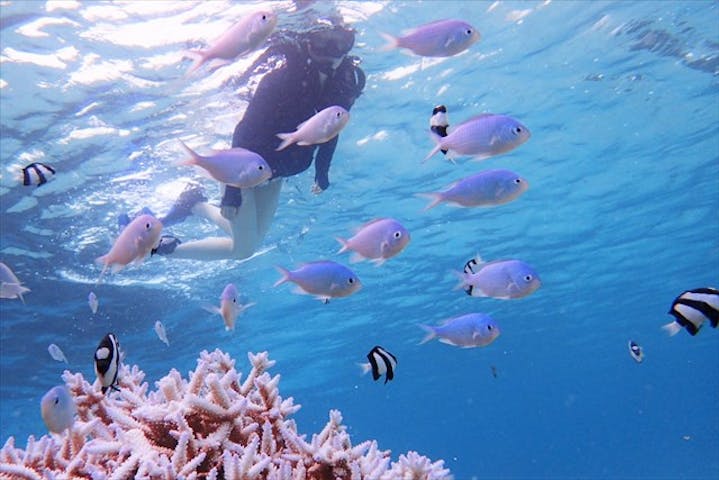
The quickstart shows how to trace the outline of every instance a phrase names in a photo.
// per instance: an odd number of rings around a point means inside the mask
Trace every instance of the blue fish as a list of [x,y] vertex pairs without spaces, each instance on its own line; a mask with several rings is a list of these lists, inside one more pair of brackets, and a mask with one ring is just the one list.
[[420,325],[420,327],[427,331],[427,334],[419,344],[423,344],[437,337],[438,337],[440,342],[464,348],[479,347],[487,346],[495,340],[500,334],[500,330],[497,324],[489,315],[481,313],[471,313],[445,320],[441,325],[437,326]]
[[464,273],[458,273],[460,280],[459,288],[463,288],[468,295],[478,297],[490,297],[500,299],[517,299],[531,294],[541,286],[541,281],[535,270],[523,261],[514,259],[492,261],[485,264],[479,256],[466,262]]
[[71,427],[75,420],[76,406],[74,401],[68,389],[64,385],[54,387],[47,392],[43,397],[41,401],[41,415],[45,424],[49,431],[58,434]]
[[297,286],[296,293],[313,295],[326,304],[332,298],[349,296],[361,288],[361,282],[355,273],[343,265],[332,261],[323,260],[306,263],[296,270],[290,271],[282,267],[276,267],[283,276],[274,284],[275,287],[287,282],[294,282]]

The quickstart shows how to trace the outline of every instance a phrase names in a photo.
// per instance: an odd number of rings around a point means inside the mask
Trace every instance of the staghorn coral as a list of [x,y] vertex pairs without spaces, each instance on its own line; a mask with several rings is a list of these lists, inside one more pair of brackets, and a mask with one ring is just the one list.
[[300,408],[291,398],[281,399],[278,388],[280,376],[266,373],[274,364],[265,352],[247,355],[253,367],[243,382],[228,354],[217,351],[200,353],[196,370],[185,381],[175,369],[156,383],[157,390],[148,393],[148,384],[144,382],[144,374],[137,366],[121,368],[120,392],[105,397],[79,374],[64,373],[63,378],[77,405],[77,419],[73,427],[61,435],[44,436],[37,440],[30,436],[25,450],[16,448],[11,436],[0,450],[0,479],[81,479],[104,480],[138,479],[317,480],[404,479],[425,480],[450,478],[442,460],[434,463],[413,451],[401,456],[397,462],[391,463],[390,452],[379,450],[376,441],[366,441],[353,447],[338,410],[330,410],[329,421],[322,431],[307,441],[305,435],[298,434],[295,422],[289,417]]

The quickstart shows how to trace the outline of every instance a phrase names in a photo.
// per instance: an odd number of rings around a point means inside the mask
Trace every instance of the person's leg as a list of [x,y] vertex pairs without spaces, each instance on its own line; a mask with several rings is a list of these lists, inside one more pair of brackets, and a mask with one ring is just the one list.
[[229,235],[232,235],[231,227],[229,221],[221,215],[221,212],[219,207],[212,205],[206,202],[202,202],[195,205],[192,210],[193,215],[199,216],[205,218],[214,223]]
[[272,180],[263,186],[255,187],[255,199],[257,215],[257,233],[256,248],[261,244],[271,225],[278,206],[279,199],[283,182],[283,178],[277,178]]

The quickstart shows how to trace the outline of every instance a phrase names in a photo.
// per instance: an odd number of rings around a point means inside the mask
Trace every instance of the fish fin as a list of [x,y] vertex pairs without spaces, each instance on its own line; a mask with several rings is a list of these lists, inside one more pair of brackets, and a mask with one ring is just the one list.
[[[442,144],[442,139],[447,137],[442,137],[433,132],[430,131],[430,137],[435,144],[434,148],[430,151],[428,155],[421,162],[424,163],[439,151],[445,147]],[[448,151],[447,157],[449,157],[449,153]]]
[[380,34],[387,43],[378,50],[383,51],[389,51],[395,49],[399,47],[399,39],[396,37],[386,33],[380,32]]
[[189,147],[180,139],[178,139],[181,145],[188,156],[189,157],[185,159],[174,163],[178,166],[189,165],[199,165],[199,161],[202,157]]
[[201,308],[208,312],[213,314],[217,314],[221,315],[222,313],[220,308],[214,305],[207,304],[203,304],[202,306],[201,304]]
[[356,252],[353,252],[350,257],[349,262],[353,264],[353,263],[357,263],[361,262],[366,259],[365,258],[364,256]]
[[419,345],[424,344],[435,338],[437,335],[436,329],[433,327],[428,325],[422,324],[418,326],[427,332],[426,336],[422,339]]
[[207,59],[203,51],[192,51],[188,50],[183,52],[183,58],[190,58],[193,62],[189,69],[186,71],[185,76],[186,77],[193,73],[203,65]]
[[677,334],[681,329],[682,328],[680,324],[675,321],[666,324],[661,327],[663,330],[667,332],[669,336],[673,336]]
[[251,307],[256,305],[256,303],[254,302],[250,302],[250,303],[238,305],[238,315],[242,314],[242,312],[243,312]]
[[[316,295],[315,298],[320,301],[324,304],[328,304],[330,301],[330,299],[331,297],[320,295]],[[300,293],[307,294],[307,292],[303,291]]]
[[208,67],[207,67],[209,71],[213,71],[230,64],[232,63],[232,60],[218,58],[214,58],[208,63]]
[[459,281],[453,288],[453,290],[465,289],[466,288],[468,284],[467,279],[467,274],[463,272],[455,271],[457,270],[452,270],[451,272]]
[[441,343],[454,346],[459,346],[450,340],[446,338],[440,338],[439,341]]
[[341,244],[341,248],[337,251],[337,254],[341,254],[349,249],[349,244],[348,240],[345,239],[340,237],[335,237],[337,241]]
[[433,208],[439,204],[444,200],[444,195],[440,192],[430,192],[426,193],[419,193],[415,195],[426,198],[428,198],[431,200],[429,204],[424,207],[423,212]]
[[288,270],[280,266],[276,266],[275,268],[281,273],[282,277],[276,281],[273,285],[273,287],[276,287],[291,280],[291,272]]
[[371,259],[370,261],[377,267],[381,266],[382,265],[386,262],[387,258],[383,257],[378,257],[380,258]]
[[357,365],[360,367],[362,376],[363,375],[365,375],[371,371],[371,364],[367,362],[363,363],[359,363],[358,361]]
[[31,290],[28,288],[18,284],[18,290],[17,295],[23,304],[25,304],[25,301],[23,295],[25,293],[29,293]]
[[293,136],[294,131],[290,133],[279,133],[275,135],[282,140],[282,141],[279,146],[274,150],[276,151],[280,151],[284,149],[296,141],[295,140]]

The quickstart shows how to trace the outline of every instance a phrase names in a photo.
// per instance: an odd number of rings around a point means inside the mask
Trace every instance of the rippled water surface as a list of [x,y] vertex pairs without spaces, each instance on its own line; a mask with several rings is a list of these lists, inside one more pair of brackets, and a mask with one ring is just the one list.
[[[152,383],[174,367],[187,374],[202,349],[222,348],[236,357],[240,371],[248,368],[246,352],[268,350],[282,376],[281,391],[304,406],[296,416],[300,430],[312,434],[325,424],[329,408],[341,409],[354,442],[374,438],[395,456],[410,449],[445,462],[457,478],[717,478],[719,468],[719,332],[707,326],[694,338],[683,331],[671,339],[661,329],[673,298],[686,289],[719,285],[719,3],[706,1],[657,2],[313,2],[301,10],[291,2],[144,2],[0,1],[0,257],[32,291],[24,299],[0,302],[0,441],[14,435],[19,444],[45,433],[38,401],[67,368],[93,378],[92,355],[102,335],[115,331],[127,353],[126,363],[139,365]],[[212,202],[219,203],[219,189],[212,181],[174,163],[183,155],[177,139],[206,148],[227,148],[249,97],[240,76],[261,51],[211,72],[186,77],[182,51],[206,44],[246,13],[268,5],[279,14],[278,30],[301,28],[336,11],[358,32],[353,53],[361,57],[368,82],[340,139],[330,173],[331,187],[320,195],[312,195],[313,169],[285,181],[277,214],[260,254],[247,261],[198,262],[155,257],[96,283],[100,270],[93,260],[107,251],[115,235],[117,214],[146,206],[164,213],[190,178],[201,182]],[[334,238],[375,217],[396,217],[412,232],[408,249],[379,268],[365,262],[352,265],[365,286],[358,294],[326,304],[273,285],[279,276],[274,265],[294,266],[323,257],[347,263]],[[483,112],[511,114],[532,129],[532,138],[513,152],[478,163],[461,157],[456,165],[436,157],[420,162],[432,147],[427,124],[433,105],[446,104],[452,124]],[[486,259],[521,258],[538,269],[543,286],[529,297],[509,301],[465,296],[452,273],[478,252]],[[510,168],[527,179],[531,188],[516,201],[499,207],[463,209],[442,205],[428,211],[418,193],[438,190],[459,178],[487,168]],[[382,32],[393,33],[440,18],[465,18],[482,32],[482,40],[457,57],[431,60],[383,49]],[[501,336],[486,348],[460,349],[436,342],[418,345],[424,334],[418,325],[473,311],[490,313],[501,327]],[[255,302],[231,333],[200,306],[214,302],[228,281],[236,284],[244,300]],[[356,364],[378,343],[400,359],[395,380],[385,385],[362,376]],[[50,163],[59,173],[40,188],[24,187],[17,182],[18,169],[34,161]],[[184,240],[217,234],[215,226],[193,217],[171,231]],[[644,346],[646,361],[637,365],[627,353],[630,338]],[[46,349],[51,342],[62,348],[70,365],[54,362]],[[152,329],[156,319],[165,324],[171,346],[161,344]],[[90,289],[100,298],[100,310],[93,316],[86,302]]]

